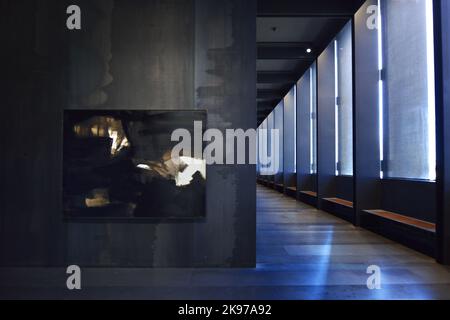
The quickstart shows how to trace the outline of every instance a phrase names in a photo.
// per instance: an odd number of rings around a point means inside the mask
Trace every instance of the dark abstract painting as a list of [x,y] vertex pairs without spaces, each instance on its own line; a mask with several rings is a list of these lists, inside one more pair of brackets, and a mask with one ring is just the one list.
[[75,110],[64,112],[63,204],[66,217],[85,218],[188,218],[204,217],[205,213],[206,164],[204,160],[191,154],[181,154],[177,161],[171,158],[172,148],[179,143],[171,141],[172,132],[177,129],[186,129],[194,138],[194,122],[206,124],[206,111],[108,111]]

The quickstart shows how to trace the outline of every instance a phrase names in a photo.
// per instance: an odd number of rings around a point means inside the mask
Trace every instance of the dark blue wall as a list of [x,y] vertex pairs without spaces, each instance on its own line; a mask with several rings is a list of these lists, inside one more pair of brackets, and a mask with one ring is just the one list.
[[449,37],[450,31],[450,2],[445,0],[436,1],[435,10],[440,19],[437,30],[438,39],[437,45],[438,53],[438,63],[440,67],[438,70],[438,90],[439,94],[437,115],[438,123],[438,204],[437,224],[438,244],[438,260],[443,263],[450,264],[450,41]]

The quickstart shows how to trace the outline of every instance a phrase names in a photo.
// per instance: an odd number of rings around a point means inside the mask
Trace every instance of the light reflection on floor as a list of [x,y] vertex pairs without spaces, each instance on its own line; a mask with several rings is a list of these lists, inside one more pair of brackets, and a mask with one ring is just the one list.
[[[338,299],[450,299],[450,269],[436,264],[433,259],[364,230],[359,229],[335,217],[312,208],[264,187],[258,187],[258,205],[257,266],[252,269],[83,269],[83,291],[70,292],[60,284],[65,282],[65,269],[0,269],[0,298],[41,298],[88,299],[92,298],[111,299],[242,299],[246,300],[289,299]],[[369,265],[378,265],[382,271],[382,290],[368,290],[366,283],[368,275],[366,271]]]

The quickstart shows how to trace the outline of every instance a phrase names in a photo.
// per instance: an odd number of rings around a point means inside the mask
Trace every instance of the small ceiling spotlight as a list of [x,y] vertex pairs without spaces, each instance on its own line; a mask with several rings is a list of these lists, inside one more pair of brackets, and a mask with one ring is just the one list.
[[306,51],[307,53],[311,53],[312,51],[312,49],[311,48],[307,48]]

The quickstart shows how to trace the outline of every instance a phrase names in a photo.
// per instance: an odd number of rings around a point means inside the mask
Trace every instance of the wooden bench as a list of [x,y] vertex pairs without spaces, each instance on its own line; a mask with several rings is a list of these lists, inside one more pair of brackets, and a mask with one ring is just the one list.
[[335,197],[328,198],[321,198],[321,209],[351,223],[355,223],[355,215],[353,207],[353,203],[354,202]]
[[366,213],[390,220],[395,221],[399,223],[405,224],[409,226],[414,227],[428,231],[434,233],[436,232],[436,224],[417,219],[406,216],[391,212],[383,210],[365,210]]
[[349,208],[353,208],[353,202],[338,198],[326,198],[322,199],[336,204],[337,204],[348,207]]
[[300,191],[300,193],[306,195],[317,198],[317,192],[311,191]]
[[317,207],[317,192],[312,191],[308,191],[302,190],[304,191],[300,191],[298,196],[300,201],[301,201],[314,207]]
[[396,213],[380,209],[376,210],[366,210],[362,211],[361,220],[361,226],[365,228],[406,246],[416,250],[432,257],[435,257],[436,247],[436,228],[435,224]]

